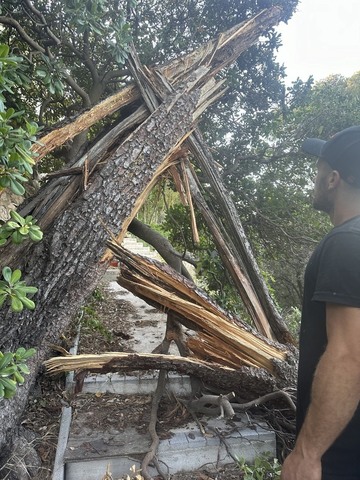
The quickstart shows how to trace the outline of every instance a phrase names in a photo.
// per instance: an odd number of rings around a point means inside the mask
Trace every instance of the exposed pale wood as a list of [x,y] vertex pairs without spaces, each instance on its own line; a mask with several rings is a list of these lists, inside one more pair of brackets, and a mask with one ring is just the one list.
[[39,142],[33,145],[32,150],[35,155],[35,161],[39,162],[44,156],[65,143],[97,122],[105,117],[110,115],[123,107],[135,101],[140,97],[140,93],[134,85],[131,85],[103,101],[84,113],[77,117],[75,121],[55,130],[40,138]]
[[138,370],[161,369],[200,377],[204,385],[210,385],[215,388],[227,391],[231,390],[240,398],[247,400],[252,400],[260,395],[265,395],[270,391],[279,390],[276,378],[263,369],[243,367],[236,370],[209,362],[202,361],[188,357],[154,354],[139,354],[119,352],[112,352],[98,355],[81,355],[62,357],[54,357],[44,362],[47,372],[54,375],[64,372],[86,370],[90,372],[106,373],[113,372],[129,372]]
[[[164,363],[169,360],[169,368],[178,364],[183,365],[195,366],[202,365],[206,368],[214,368],[214,363],[202,361],[189,357],[185,357],[173,355],[167,355],[147,353],[106,352],[101,354],[68,355],[63,357],[54,357],[44,362],[44,364],[49,374],[55,375],[55,374],[79,370],[89,370],[93,372],[98,372],[102,371],[106,368],[107,372],[114,371],[122,365],[121,369],[124,371],[133,370],[141,365],[142,360],[146,361],[148,366],[151,365],[157,369],[157,362]],[[218,369],[226,372],[230,372],[235,370],[224,366],[217,365]]]
[[175,165],[172,165],[169,169],[174,181],[175,187],[179,195],[180,200],[183,205],[186,206],[188,205],[187,198],[184,187],[182,182],[181,177]]
[[180,81],[186,76],[189,69],[196,65],[206,65],[209,69],[208,77],[213,76],[227,65],[229,59],[231,64],[237,58],[252,45],[256,42],[262,33],[272,26],[277,24],[281,19],[282,10],[280,6],[275,6],[268,9],[263,10],[254,17],[235,26],[222,34],[216,39],[209,42],[193,52],[185,56],[175,60],[164,66],[158,69],[166,78],[170,78],[172,83]]
[[[128,290],[145,299],[149,299],[166,310],[170,309],[194,325],[194,329],[199,331],[196,346],[201,351],[203,337],[209,346],[203,356],[209,355],[211,350],[218,353],[217,359],[222,358],[222,364],[234,366],[247,365],[265,368],[270,372],[274,372],[274,358],[285,362],[287,355],[286,350],[280,346],[265,340],[253,331],[244,323],[230,317],[214,303],[210,301],[204,292],[168,267],[127,251],[112,241],[108,245],[121,262],[122,267],[118,282]],[[227,352],[227,346],[229,346],[229,353],[221,356],[221,352]]]
[[181,163],[182,172],[183,176],[183,183],[185,187],[186,196],[188,205],[190,210],[191,225],[192,229],[193,240],[196,245],[200,244],[200,239],[197,226],[194,208],[193,205],[191,193],[189,183],[189,181],[185,165],[183,160]]

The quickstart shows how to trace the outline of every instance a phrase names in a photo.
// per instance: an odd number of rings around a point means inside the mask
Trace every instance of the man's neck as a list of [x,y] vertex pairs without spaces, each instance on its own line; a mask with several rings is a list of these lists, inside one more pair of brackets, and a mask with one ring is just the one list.
[[335,205],[333,210],[330,214],[330,219],[334,226],[337,226],[355,217],[360,215],[360,203],[358,199],[352,199],[352,201],[349,200],[344,206],[344,202]]

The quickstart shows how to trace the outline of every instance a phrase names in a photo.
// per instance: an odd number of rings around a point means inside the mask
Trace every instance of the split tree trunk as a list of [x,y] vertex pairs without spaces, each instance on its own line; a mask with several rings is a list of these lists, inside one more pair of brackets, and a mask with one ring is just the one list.
[[[171,78],[173,91],[151,116],[145,112],[141,125],[118,146],[119,138],[113,138],[107,150],[97,144],[90,157],[85,155],[80,163],[74,166],[84,168],[83,176],[67,177],[51,182],[51,187],[42,189],[37,199],[31,199],[24,207],[23,213],[37,212],[37,218],[45,230],[44,240],[39,245],[20,247],[16,252],[11,246],[2,251],[1,264],[22,269],[28,282],[37,286],[39,290],[35,298],[37,306],[33,312],[26,311],[19,314],[4,312],[0,326],[0,350],[14,350],[20,345],[38,347],[38,355],[32,362],[32,374],[13,400],[3,402],[0,411],[0,451],[10,444],[16,423],[26,403],[28,391],[45,356],[46,348],[45,342],[54,342],[69,322],[88,294],[93,290],[106,267],[99,265],[110,232],[125,231],[152,187],[154,180],[171,161],[171,156],[194,128],[194,121],[219,94],[217,89],[220,85],[205,82],[222,68],[229,64],[258,39],[261,34],[281,19],[281,10],[275,7],[259,14],[256,18],[233,29],[196,52],[153,73],[160,85],[164,78]],[[42,155],[89,127],[92,121],[90,111],[75,125],[69,126],[67,130],[57,131],[48,137]],[[187,82],[187,76],[194,66],[202,65],[198,70],[204,91],[198,86],[196,77]],[[100,157],[108,162],[98,170],[94,170]],[[48,204],[53,195],[57,201]],[[128,126],[133,129],[136,122]]]

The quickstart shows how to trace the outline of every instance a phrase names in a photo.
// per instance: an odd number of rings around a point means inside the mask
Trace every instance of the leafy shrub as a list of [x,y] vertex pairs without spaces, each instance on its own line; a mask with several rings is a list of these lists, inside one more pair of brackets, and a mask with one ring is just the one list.
[[2,273],[4,280],[0,280],[0,308],[4,305],[5,301],[9,300],[11,308],[14,312],[21,312],[25,306],[32,311],[35,307],[35,303],[27,297],[27,295],[36,293],[38,289],[32,286],[27,286],[24,281],[20,281],[21,275],[21,271],[17,269],[12,271],[10,267],[3,267]]
[[238,464],[241,471],[242,476],[240,478],[243,480],[280,480],[281,466],[277,458],[270,459],[268,455],[264,454],[256,458],[253,465],[249,465],[245,463],[244,459],[240,459]]
[[35,354],[36,350],[32,348],[26,349],[23,347],[19,347],[15,353],[8,352],[3,354],[0,350],[0,398],[11,398],[15,395],[18,385],[22,385],[25,380],[24,376],[30,373],[29,369],[26,363],[29,358]]

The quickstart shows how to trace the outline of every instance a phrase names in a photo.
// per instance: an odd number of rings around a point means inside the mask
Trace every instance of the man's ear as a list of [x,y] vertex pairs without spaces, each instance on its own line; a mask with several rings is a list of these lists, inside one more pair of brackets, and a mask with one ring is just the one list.
[[341,181],[341,177],[338,171],[336,170],[334,170],[330,172],[328,178],[328,186],[329,190],[332,190],[338,187]]

